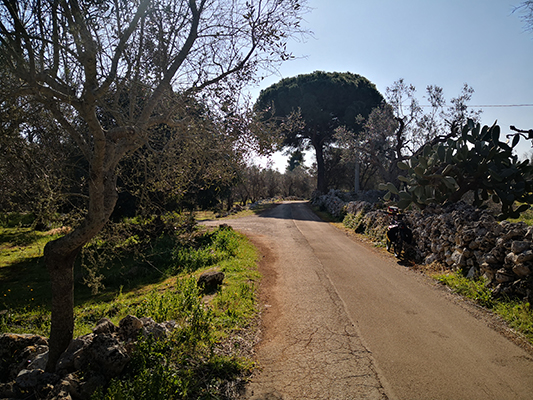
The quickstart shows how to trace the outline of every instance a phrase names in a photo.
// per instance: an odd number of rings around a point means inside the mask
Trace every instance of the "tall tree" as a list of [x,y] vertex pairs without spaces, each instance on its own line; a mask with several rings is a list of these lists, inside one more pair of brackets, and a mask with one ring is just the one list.
[[[290,58],[285,48],[286,38],[301,32],[300,23],[304,0],[129,0],[117,1],[69,0],[53,1],[31,0],[4,0],[0,6],[0,44],[2,48],[2,63],[18,81],[9,95],[40,104],[51,113],[76,144],[88,164],[88,194],[87,211],[83,221],[69,234],[47,245],[44,252],[52,286],[52,320],[49,358],[47,370],[53,371],[61,354],[71,341],[74,323],[73,312],[73,264],[80,250],[108,221],[117,200],[116,169],[122,158],[145,144],[162,123],[170,127],[177,125],[173,110],[182,105],[182,99],[212,87],[212,98],[233,95],[243,83],[251,80],[258,68]],[[181,92],[184,96],[174,96],[174,92]]]
[[335,129],[341,126],[345,126],[353,132],[358,133],[363,125],[363,120],[368,116],[372,109],[382,102],[383,98],[372,83],[367,79],[359,75],[351,73],[331,73],[318,71],[313,73],[284,79],[261,92],[256,104],[256,108],[263,111],[270,110],[274,117],[285,118],[294,113],[299,113],[304,125],[299,129],[294,129],[285,132],[283,146],[296,148],[307,147],[314,147],[317,163],[317,190],[325,192],[327,188],[324,160],[324,150],[336,140],[334,136]]

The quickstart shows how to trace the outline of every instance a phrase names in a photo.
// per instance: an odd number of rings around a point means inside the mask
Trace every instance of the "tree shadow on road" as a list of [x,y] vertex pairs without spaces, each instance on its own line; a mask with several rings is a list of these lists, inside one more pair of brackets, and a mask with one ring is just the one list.
[[291,220],[314,221],[328,223],[314,213],[308,201],[295,201],[293,202],[286,202],[278,204],[274,207],[266,210],[258,215],[261,218],[273,218]]

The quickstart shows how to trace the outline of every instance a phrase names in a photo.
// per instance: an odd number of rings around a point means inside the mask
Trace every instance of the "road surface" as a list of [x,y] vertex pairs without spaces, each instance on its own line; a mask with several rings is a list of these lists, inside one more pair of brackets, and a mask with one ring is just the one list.
[[304,202],[283,203],[263,215],[223,221],[251,238],[261,249],[264,259],[262,270],[264,278],[261,290],[263,313],[263,338],[256,351],[261,370],[247,387],[245,398],[255,400],[290,399],[469,399],[533,399],[533,353],[529,347],[519,346],[491,327],[491,319],[467,302],[462,302],[431,280],[398,264],[396,260],[381,251],[354,239],[335,227],[318,219]]

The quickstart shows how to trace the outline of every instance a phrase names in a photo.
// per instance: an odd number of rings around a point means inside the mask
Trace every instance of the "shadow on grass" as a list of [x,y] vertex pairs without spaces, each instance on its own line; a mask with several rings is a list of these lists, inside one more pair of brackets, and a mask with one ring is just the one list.
[[21,308],[37,306],[49,308],[50,302],[50,285],[48,275],[41,256],[18,261],[2,268],[0,278],[0,307],[7,308]]
[[[49,309],[51,302],[51,289],[49,275],[42,257],[35,257],[14,262],[0,269],[0,309],[15,309],[39,307]],[[93,294],[88,286],[83,282],[88,275],[78,261],[74,269],[75,283],[74,293],[76,306],[98,302],[106,302],[115,298],[120,292],[125,293],[138,290],[145,286],[159,283],[169,277],[153,269],[148,265],[124,265],[117,263],[112,267],[104,267],[100,272],[104,277],[103,282],[104,286],[97,294]]]
[[[203,265],[185,263],[183,267],[177,267],[172,259],[175,244],[172,240],[168,241],[162,240],[151,252],[146,253],[140,258],[130,252],[125,253],[115,252],[93,271],[92,276],[82,265],[81,258],[77,260],[74,270],[74,295],[76,307],[90,307],[98,303],[104,303],[112,301],[122,294],[126,295],[139,292],[145,289],[161,283],[170,278],[184,272],[192,273]],[[19,254],[13,261],[4,262],[0,270],[0,311],[7,309],[50,309],[51,299],[51,288],[49,275],[42,256],[25,257]],[[89,282],[101,283],[96,294],[88,284]],[[98,264],[99,259],[89,261]],[[12,238],[18,235],[6,235]]]
[[29,228],[22,228],[24,229],[12,230],[0,229],[0,244],[4,244],[8,243],[13,246],[28,246],[34,244],[42,239],[43,235]]

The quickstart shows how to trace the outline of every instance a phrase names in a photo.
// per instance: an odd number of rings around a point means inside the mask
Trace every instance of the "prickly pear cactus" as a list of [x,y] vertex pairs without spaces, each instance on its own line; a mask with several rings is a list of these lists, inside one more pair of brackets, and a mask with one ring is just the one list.
[[[402,182],[399,188],[390,183],[380,186],[381,190],[388,190],[385,200],[394,198],[398,207],[404,209],[413,204],[421,208],[433,203],[457,202],[468,192],[473,192],[475,206],[481,207],[486,201],[492,201],[501,205],[501,212],[498,219],[516,218],[533,203],[533,166],[528,160],[520,161],[513,150],[519,142],[521,136],[517,133],[508,135],[506,142],[500,140],[500,127],[495,124],[491,127],[475,124],[470,119],[459,137],[433,146],[426,146],[421,154],[413,157],[407,162],[399,162],[398,167],[406,173],[398,178]],[[521,204],[515,209],[517,203]]]

